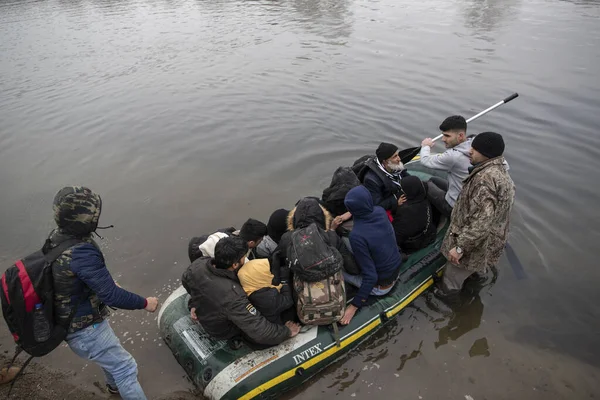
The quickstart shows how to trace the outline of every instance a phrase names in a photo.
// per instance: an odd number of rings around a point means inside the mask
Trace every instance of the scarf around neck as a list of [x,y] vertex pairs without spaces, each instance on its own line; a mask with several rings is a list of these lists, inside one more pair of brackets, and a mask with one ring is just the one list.
[[381,171],[383,171],[386,176],[391,179],[394,184],[401,187],[400,183],[401,177],[401,171],[399,171],[392,173],[389,172],[383,167],[378,158],[374,158],[377,164]]

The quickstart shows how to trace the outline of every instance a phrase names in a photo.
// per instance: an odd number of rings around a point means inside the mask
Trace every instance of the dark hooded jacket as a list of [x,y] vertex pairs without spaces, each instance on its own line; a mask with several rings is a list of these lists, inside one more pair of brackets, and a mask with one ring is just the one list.
[[57,321],[66,324],[73,308],[79,304],[70,325],[69,332],[74,332],[101,321],[108,313],[104,305],[125,309],[144,309],[147,304],[144,298],[117,286],[106,266],[103,255],[98,246],[91,238],[91,234],[97,229],[102,203],[100,196],[84,186],[64,187],[55,197],[53,209],[55,221],[58,228],[51,233],[47,244],[51,249],[67,239],[77,238],[83,241],[65,251],[52,265],[55,293],[54,302]]
[[218,269],[214,266],[212,258],[202,257],[193,262],[184,273],[182,277],[182,284],[191,297],[188,304],[189,308],[196,308],[196,314],[200,323],[206,332],[218,339],[229,339],[241,335],[252,342],[265,345],[276,345],[287,339],[290,335],[290,330],[285,326],[270,322],[252,305],[240,283],[235,272],[225,269]]
[[353,306],[360,307],[364,304],[375,285],[389,285],[397,279],[402,261],[401,255],[396,244],[394,231],[385,211],[382,207],[373,205],[373,198],[367,189],[363,186],[358,186],[350,191],[346,197],[345,202],[346,206],[353,216],[354,226],[350,234],[350,242],[357,262],[360,266],[362,279],[362,284],[352,301]]
[[430,244],[435,240],[436,232],[436,227],[432,219],[432,210],[431,205],[427,197],[425,186],[419,178],[415,176],[409,176],[401,180],[401,187],[406,196],[407,200],[395,213],[393,223],[397,243],[403,252],[410,253],[414,252]]
[[319,228],[324,239],[327,244],[336,248],[342,256],[344,264],[344,270],[350,273],[359,273],[359,269],[352,253],[343,242],[335,231],[330,230],[332,219],[331,214],[319,203],[318,199],[311,197],[305,197],[298,202],[295,208],[291,210],[288,216],[288,231],[282,237],[276,251],[277,254],[281,255],[280,265],[287,265],[285,257],[287,254],[287,250],[291,242],[291,232],[296,229],[305,228],[314,222]]
[[[366,164],[367,168],[362,181],[364,185],[372,195],[374,205],[379,206],[390,211],[394,214],[398,207],[397,201],[402,194],[402,190],[380,169],[374,159],[370,159]],[[406,169],[401,171],[400,176],[403,178],[409,175]]]
[[287,217],[289,213],[289,210],[283,209],[278,209],[272,213],[267,224],[267,231],[268,233],[263,239],[256,249],[256,254],[257,258],[267,258],[271,256],[277,247],[283,235],[287,230]]
[[322,200],[326,208],[334,215],[341,215],[347,212],[344,202],[345,197],[349,190],[361,184],[351,167],[339,167],[334,173],[329,187],[324,190],[322,196]]

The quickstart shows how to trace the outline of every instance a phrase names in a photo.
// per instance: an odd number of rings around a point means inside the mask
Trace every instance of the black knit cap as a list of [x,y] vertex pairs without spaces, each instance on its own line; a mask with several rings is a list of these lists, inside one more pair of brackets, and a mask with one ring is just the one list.
[[473,140],[470,146],[484,156],[489,158],[493,158],[501,156],[504,152],[505,146],[503,138],[500,134],[493,132],[484,132],[478,134]]
[[263,223],[257,220],[250,218],[243,224],[240,230],[239,236],[247,241],[256,241],[266,235],[267,235],[267,226]]
[[392,144],[383,142],[381,142],[376,151],[376,155],[379,161],[383,161],[393,156],[396,151],[398,150],[398,147]]

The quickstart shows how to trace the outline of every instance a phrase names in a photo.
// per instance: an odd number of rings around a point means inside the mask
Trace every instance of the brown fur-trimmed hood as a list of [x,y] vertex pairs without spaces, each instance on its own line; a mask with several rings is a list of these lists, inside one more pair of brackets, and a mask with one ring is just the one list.
[[293,209],[289,213],[287,219],[287,225],[288,231],[292,231],[292,230],[305,227],[314,222],[320,227],[326,231],[330,229],[331,223],[333,218],[329,212],[322,206],[320,204],[316,198],[306,197],[299,201]]

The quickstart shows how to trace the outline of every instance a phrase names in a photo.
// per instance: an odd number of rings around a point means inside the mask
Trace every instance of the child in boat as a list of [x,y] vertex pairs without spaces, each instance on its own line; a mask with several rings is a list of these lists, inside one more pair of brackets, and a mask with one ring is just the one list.
[[[289,278],[289,268],[282,268],[281,273],[277,271],[279,276],[277,280],[271,270],[269,259],[255,259],[245,263],[238,273],[238,278],[251,303],[268,321],[279,324],[284,324],[281,314],[285,311],[293,307],[294,303],[291,290],[287,282]],[[277,285],[272,284],[279,282]]]

